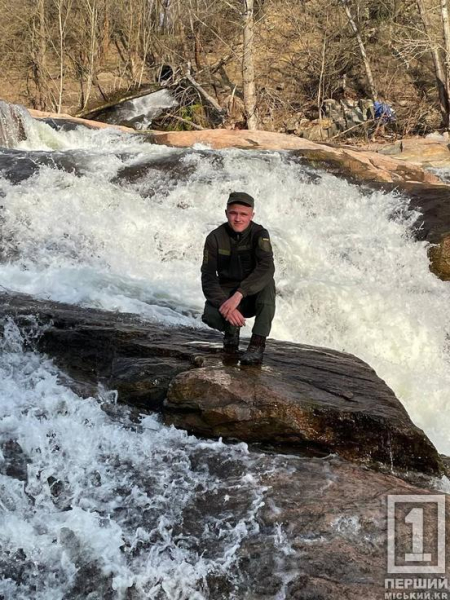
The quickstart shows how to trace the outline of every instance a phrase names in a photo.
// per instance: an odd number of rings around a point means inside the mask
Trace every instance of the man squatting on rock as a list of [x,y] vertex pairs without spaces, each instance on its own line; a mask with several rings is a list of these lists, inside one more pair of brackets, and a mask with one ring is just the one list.
[[275,291],[273,254],[268,231],[252,221],[254,214],[254,199],[248,194],[241,192],[234,192],[228,197],[226,212],[227,221],[209,234],[206,239],[201,273],[202,287],[206,300],[204,312],[202,319],[209,326],[220,331],[224,331],[224,351],[229,354],[237,354],[239,349],[239,339],[240,327],[245,326],[245,318],[256,316],[249,345],[241,360],[241,364],[254,365],[262,362],[266,338],[270,334],[271,325],[275,312]]

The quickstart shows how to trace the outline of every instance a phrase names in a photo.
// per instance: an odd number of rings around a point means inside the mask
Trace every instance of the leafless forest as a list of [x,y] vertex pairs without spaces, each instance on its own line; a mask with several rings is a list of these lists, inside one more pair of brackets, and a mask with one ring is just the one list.
[[322,101],[328,98],[383,98],[395,105],[398,115],[398,126],[404,134],[449,127],[450,71],[450,33],[447,0],[15,0],[0,0],[0,27],[2,98],[38,109],[83,114],[101,104],[144,89],[157,89],[162,79],[174,86],[179,81],[193,81],[192,89],[185,85],[186,99],[179,110],[179,119],[200,126],[212,126],[204,106],[207,97],[226,113],[228,122],[271,130],[281,130],[292,117],[320,118]]

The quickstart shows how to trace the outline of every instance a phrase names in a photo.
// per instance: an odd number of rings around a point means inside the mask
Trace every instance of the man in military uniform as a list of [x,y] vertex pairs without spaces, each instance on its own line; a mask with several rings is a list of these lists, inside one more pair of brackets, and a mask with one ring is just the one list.
[[226,212],[227,222],[211,232],[206,239],[201,273],[202,287],[206,302],[202,320],[211,327],[224,332],[224,351],[229,354],[238,354],[240,329],[245,323],[245,318],[256,316],[249,345],[241,360],[241,364],[254,365],[262,362],[266,338],[269,334],[275,311],[275,291],[273,254],[268,231],[252,221],[254,214],[254,200],[249,194],[241,192],[232,192],[228,198]]

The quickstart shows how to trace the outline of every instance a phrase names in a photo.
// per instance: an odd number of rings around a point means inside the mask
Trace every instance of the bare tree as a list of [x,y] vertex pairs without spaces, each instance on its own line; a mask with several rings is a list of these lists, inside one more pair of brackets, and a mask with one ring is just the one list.
[[58,44],[55,48],[59,63],[59,81],[57,103],[57,112],[60,113],[62,109],[65,72],[65,45],[68,20],[71,13],[72,0],[56,0],[57,23],[58,33]]
[[45,0],[38,0],[34,14],[31,20],[31,51],[30,55],[32,75],[35,86],[37,91],[35,104],[37,108],[45,110],[48,106],[47,64],[47,52],[46,19],[46,7]]
[[84,0],[85,6],[87,10],[88,22],[87,24],[89,32],[88,36],[89,42],[88,59],[87,74],[86,91],[84,101],[82,108],[85,108],[89,100],[93,81],[95,74],[97,46],[98,16],[98,9],[97,0]]
[[350,10],[349,4],[349,0],[340,0],[341,4],[342,4],[350,24],[355,34],[364,66],[368,82],[370,96],[374,101],[378,95],[370,63],[366,51],[364,42],[359,28]]
[[444,38],[445,67],[446,75],[446,89],[447,113],[445,123],[445,128],[450,129],[450,56],[450,31],[449,14],[447,0],[441,0],[441,9]]
[[424,32],[426,36],[426,46],[431,53],[433,61],[439,100],[439,106],[443,122],[448,124],[450,100],[449,97],[448,76],[446,76],[443,62],[438,43],[434,40],[433,25],[424,0],[417,0],[418,11],[423,25]]
[[254,40],[254,4],[253,0],[243,0],[244,4],[243,48],[242,68],[243,80],[244,103],[247,120],[247,126],[249,130],[256,130],[258,126],[256,99],[256,92],[254,66],[253,46]]

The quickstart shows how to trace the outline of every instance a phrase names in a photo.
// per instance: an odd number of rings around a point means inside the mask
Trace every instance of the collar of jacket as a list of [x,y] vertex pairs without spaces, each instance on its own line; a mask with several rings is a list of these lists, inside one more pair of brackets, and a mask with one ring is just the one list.
[[252,220],[249,225],[244,231],[240,232],[236,232],[232,229],[228,223],[228,222],[224,224],[227,232],[230,237],[235,240],[240,241],[250,233],[253,224]]

